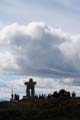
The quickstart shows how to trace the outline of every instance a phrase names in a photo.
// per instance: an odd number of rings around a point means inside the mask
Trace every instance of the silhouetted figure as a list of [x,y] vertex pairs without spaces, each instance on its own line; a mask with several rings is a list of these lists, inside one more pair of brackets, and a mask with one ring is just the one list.
[[35,88],[36,82],[33,82],[33,79],[31,78],[30,77],[29,82],[25,82],[26,88],[26,97],[29,98],[33,98],[35,95]]
[[16,94],[15,93],[14,98],[18,103],[19,101],[19,96],[20,95]]
[[12,88],[12,92],[10,101],[13,101],[14,99],[13,90]]
[[11,94],[11,99],[13,102],[13,94]]
[[58,98],[59,96],[58,92],[56,90],[53,94],[53,98]]
[[58,94],[59,94],[59,98],[69,98],[70,96],[70,92],[65,91],[67,90],[61,89]]
[[76,97],[76,93],[74,92],[72,92],[72,98],[75,98]]

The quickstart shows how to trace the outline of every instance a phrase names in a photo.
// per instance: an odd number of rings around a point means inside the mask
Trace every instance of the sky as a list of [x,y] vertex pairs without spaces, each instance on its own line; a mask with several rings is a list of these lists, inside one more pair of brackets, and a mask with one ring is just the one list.
[[79,96],[80,94],[80,52],[79,54],[80,48],[80,1],[78,0],[12,0],[14,1],[8,0],[0,0],[0,92],[1,96],[0,98],[1,100],[5,99],[9,99],[13,88],[14,93],[20,94],[20,96],[21,96],[25,95],[25,91],[26,87],[24,86],[24,82],[29,80],[30,76],[31,77],[36,81],[37,81],[36,90],[36,94],[43,93],[52,93],[56,90],[62,89],[63,88],[71,91],[71,92],[75,91]]

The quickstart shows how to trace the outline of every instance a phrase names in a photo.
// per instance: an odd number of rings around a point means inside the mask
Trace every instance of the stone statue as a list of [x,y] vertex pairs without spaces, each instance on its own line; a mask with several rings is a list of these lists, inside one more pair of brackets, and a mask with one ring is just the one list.
[[26,88],[26,97],[29,98],[33,98],[35,95],[35,88],[36,82],[33,82],[33,79],[31,78],[30,77],[29,82],[25,82]]

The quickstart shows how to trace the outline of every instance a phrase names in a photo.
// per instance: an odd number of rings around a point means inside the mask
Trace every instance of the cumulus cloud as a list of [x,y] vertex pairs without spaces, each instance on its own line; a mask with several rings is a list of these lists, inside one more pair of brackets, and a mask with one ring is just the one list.
[[27,25],[20,25],[16,23],[11,25],[9,25],[0,30],[0,74],[3,75],[7,74],[12,75],[31,75],[35,76],[52,77],[73,77],[80,76],[80,52],[79,54],[80,48],[79,44],[80,42],[80,35],[73,35],[63,31],[60,29],[55,29],[49,26],[42,22],[33,22]]

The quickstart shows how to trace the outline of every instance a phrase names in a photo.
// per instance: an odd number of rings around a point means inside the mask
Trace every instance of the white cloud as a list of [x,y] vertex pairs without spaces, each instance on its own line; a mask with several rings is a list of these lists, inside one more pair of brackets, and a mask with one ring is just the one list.
[[[61,82],[67,85],[67,81],[71,81],[68,83],[74,85],[78,85],[79,79],[76,80],[76,78],[80,76],[80,52],[79,54],[80,48],[79,44],[80,42],[80,35],[73,35],[65,32],[60,29],[55,29],[49,26],[44,23],[40,22],[33,22],[27,25],[20,25],[16,23],[11,25],[6,26],[2,29],[0,31],[0,75],[29,75],[47,78],[55,78],[55,80],[56,82],[56,79],[60,79]],[[71,79],[75,78],[74,79],[74,80]]]
[[75,35],[75,36],[65,32],[59,29],[55,29],[49,26],[44,23],[40,22],[33,22],[27,25],[20,25],[16,23],[11,25],[9,25],[0,30],[0,74],[10,74],[25,75],[29,75],[53,77],[54,76],[58,77],[73,76],[80,75],[79,73],[80,71],[80,56],[79,52],[80,50],[79,43],[80,35]]

